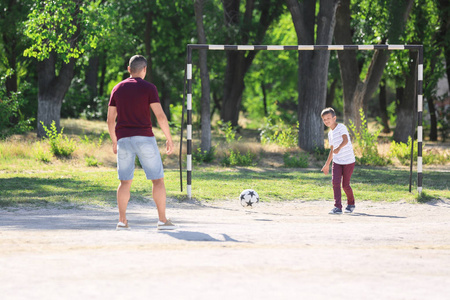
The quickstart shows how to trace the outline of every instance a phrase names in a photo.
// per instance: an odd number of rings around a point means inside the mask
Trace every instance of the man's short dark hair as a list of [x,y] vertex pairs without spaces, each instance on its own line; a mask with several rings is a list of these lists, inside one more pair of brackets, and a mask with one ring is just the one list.
[[323,109],[321,113],[321,117],[322,117],[327,114],[331,114],[333,118],[334,117],[336,116],[334,109],[330,107],[327,108]]
[[147,66],[147,61],[145,57],[141,55],[135,55],[131,57],[129,61],[130,72],[132,73],[136,73],[142,71],[143,68]]

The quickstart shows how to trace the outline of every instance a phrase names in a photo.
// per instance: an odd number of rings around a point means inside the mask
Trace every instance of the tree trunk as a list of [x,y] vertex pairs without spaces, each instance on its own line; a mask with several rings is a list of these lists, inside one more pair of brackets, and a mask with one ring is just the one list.
[[397,119],[396,126],[393,137],[394,141],[399,142],[407,143],[409,136],[414,136],[417,117],[416,104],[415,106],[416,101],[417,73],[417,64],[418,64],[416,52],[410,52],[410,62],[409,66],[411,71],[406,78],[406,82],[399,105],[397,108]]
[[430,117],[430,136],[429,134],[430,141],[437,141],[438,139],[437,120],[435,105],[436,102],[434,97],[432,96],[428,97],[427,98],[428,106]]
[[[200,49],[199,52],[199,61],[200,67],[201,87],[202,91],[201,98],[201,151],[203,152],[207,151],[208,153],[211,149],[211,123],[210,100],[210,84],[208,68],[207,63],[207,50]],[[198,39],[200,44],[207,44],[203,23],[203,7],[202,0],[195,0],[194,6],[197,29]]]
[[383,133],[390,133],[389,122],[387,111],[387,100],[386,85],[386,81],[387,80],[383,79],[380,85],[379,90],[380,88],[379,96],[379,100],[380,112],[382,123],[383,129]]
[[105,80],[107,68],[107,52],[108,51],[104,50],[100,60],[101,71],[99,83],[99,88],[98,93],[100,96],[104,96],[105,92]]
[[147,74],[146,76],[148,81],[152,82],[153,80],[152,56],[152,40],[151,40],[153,32],[152,33],[153,27],[153,10],[149,7],[149,11],[145,13],[145,30],[144,41],[146,54],[147,64]]
[[60,129],[60,113],[62,101],[69,87],[73,77],[74,71],[74,62],[73,58],[68,64],[63,63],[58,76],[57,76],[55,71],[56,61],[56,54],[50,53],[49,58],[38,63],[38,105],[37,128],[38,128],[37,135],[39,137],[44,137],[46,134],[41,122],[49,128],[53,120],[59,132]]
[[[274,20],[278,18],[282,12],[282,0],[276,0],[270,1],[268,0],[259,2],[252,0],[247,0],[245,6],[245,10],[241,26],[239,15],[240,0],[223,0],[225,20],[225,26],[238,29],[240,33],[237,37],[233,36],[233,40],[227,40],[226,43],[239,44],[245,45],[249,43],[250,36],[255,36],[252,44],[261,44],[268,28]],[[245,87],[244,82],[245,75],[252,63],[258,51],[254,50],[249,52],[241,51],[226,51],[227,61],[227,65],[225,73],[223,100],[221,114],[221,119],[226,122],[230,121],[233,126],[237,126],[238,122],[243,92]],[[255,15],[260,15],[257,26],[252,21]],[[260,10],[255,14],[256,6]],[[255,27],[255,33],[249,31]]]
[[266,117],[268,116],[267,99],[266,86],[264,82],[263,83],[262,81],[261,86],[263,97],[263,102],[264,116]]
[[446,71],[449,88],[450,86],[450,2],[447,0],[438,0],[436,2],[438,9],[441,22],[440,30],[437,39],[442,46],[444,50],[444,55],[446,63]]
[[98,90],[97,86],[98,80],[98,71],[100,59],[98,55],[95,55],[89,58],[89,64],[86,70],[85,78],[85,82],[88,88],[89,94],[89,105],[94,112],[97,108],[97,104],[94,100],[98,95]]
[[225,75],[223,99],[221,114],[221,119],[226,122],[231,122],[232,126],[237,126],[238,122],[242,96],[245,87],[244,80],[246,69],[244,66],[244,56],[245,52],[241,51],[226,51],[227,60],[226,75]]
[[332,105],[334,101],[335,96],[338,82],[338,80],[334,79],[331,84],[329,89],[327,90],[326,103],[325,107],[332,107]]
[[[299,147],[307,151],[312,151],[316,148],[324,148],[324,136],[321,116],[320,115],[321,110],[325,107],[326,101],[328,70],[330,51],[299,51],[299,67],[298,72],[299,76],[298,89],[299,93],[298,100],[299,139]],[[291,13],[297,35],[299,45],[304,44],[314,44],[315,16],[316,0],[305,0],[300,2],[296,0],[287,0],[287,5]],[[320,3],[320,9],[317,18],[317,35],[316,44],[321,45],[326,45],[331,44],[335,23],[335,16],[338,0],[322,0]]]

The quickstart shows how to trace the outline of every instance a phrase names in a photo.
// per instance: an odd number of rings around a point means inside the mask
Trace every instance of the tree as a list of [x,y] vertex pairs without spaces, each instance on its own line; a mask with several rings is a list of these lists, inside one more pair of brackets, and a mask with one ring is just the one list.
[[[228,30],[225,44],[252,44],[257,45],[261,43],[270,24],[278,19],[283,10],[282,0],[263,0],[259,1],[251,0],[247,0],[245,4],[245,10],[241,19],[240,7],[241,5],[241,0],[223,0],[225,24]],[[230,121],[233,126],[237,126],[238,122],[243,92],[245,87],[244,78],[258,51],[226,51],[227,62],[223,90],[223,100],[221,114],[221,119],[226,122]]]
[[[299,147],[307,151],[313,151],[316,147],[320,148],[324,148],[323,127],[320,112],[325,107],[326,99],[328,68],[330,53],[329,51],[299,51],[298,60],[298,91]],[[306,0],[302,1],[294,0],[287,0],[287,5],[291,13],[295,28],[299,45],[326,45],[331,44],[335,25],[335,16],[338,0],[321,0],[319,10],[316,19],[316,0]]]
[[37,1],[28,17],[25,33],[33,43],[24,53],[25,56],[34,57],[38,59],[38,113],[37,120],[38,130],[37,134],[40,138],[46,134],[42,125],[49,126],[53,120],[59,131],[60,125],[60,115],[62,100],[69,87],[74,74],[75,59],[79,58],[84,51],[96,47],[99,37],[103,35],[106,29],[103,25],[108,23],[98,19],[108,15],[103,12],[99,1],[67,0],[46,1]]
[[417,112],[416,102],[417,72],[417,67],[418,63],[417,56],[417,52],[410,51],[409,56],[410,60],[409,67],[409,71],[405,81],[405,86],[400,88],[402,92],[396,95],[399,102],[397,106],[397,123],[393,137],[394,141],[406,143],[408,142],[408,137],[413,136],[416,128]]
[[436,0],[437,9],[441,23],[438,36],[436,38],[437,42],[443,47],[444,51],[444,55],[446,63],[446,69],[447,79],[450,87],[450,2],[446,0]]
[[[202,90],[201,99],[201,150],[202,152],[211,150],[211,126],[210,99],[210,85],[208,68],[207,63],[207,50],[201,49],[199,51],[199,55],[200,73]],[[207,44],[203,23],[203,0],[195,0],[194,5],[195,14],[197,29],[198,41],[202,44]]]
[[[12,0],[0,1],[0,72],[4,78],[5,92],[5,96],[8,97],[17,92],[23,93],[29,86],[23,85],[19,91],[18,82],[21,78],[25,82],[33,82],[30,74],[35,72],[24,72],[30,63],[29,59],[23,57],[22,53],[26,47],[26,42],[22,33],[23,29],[23,23],[26,19],[31,3],[29,0],[22,1]],[[26,104],[28,100],[21,96],[24,101],[21,106],[16,108],[23,118],[25,114],[31,118],[33,110],[28,108]],[[13,126],[19,123],[19,116],[10,115],[9,123]],[[27,113],[23,113],[26,106]]]
[[[335,44],[352,44],[355,42],[363,44],[372,43],[377,40],[382,43],[388,42],[392,44],[398,43],[413,4],[413,0],[390,1],[380,0],[380,4],[374,1],[358,1],[353,8],[357,17],[364,17],[365,22],[357,26],[352,23],[351,0],[341,0],[336,15],[336,29],[334,34]],[[340,67],[343,86],[344,98],[344,123],[348,124],[349,120],[353,121],[358,129],[361,121],[359,114],[359,110],[366,107],[369,100],[378,87],[386,64],[389,59],[389,52],[385,50],[376,50],[371,57],[358,56],[357,51],[349,50],[344,51],[338,51],[338,56]],[[360,28],[361,36],[353,35]],[[366,72],[363,80],[361,80],[361,72]],[[361,9],[362,5],[366,5],[365,10]],[[379,23],[383,24],[385,27],[381,28]]]
[[[436,99],[437,82],[445,74],[443,62],[445,60],[442,54],[443,46],[437,41],[441,31],[436,31],[442,21],[439,16],[438,8],[434,0],[420,0],[415,1],[404,35],[405,44],[422,44],[426,45],[423,61],[423,75],[424,79],[423,92],[423,98],[427,100],[430,119],[430,140],[437,140],[437,121],[434,107],[434,103]],[[417,53],[396,53],[391,60],[397,59],[396,67],[400,72],[393,71],[395,68],[388,67],[389,72],[395,74],[396,83],[401,85],[396,88],[400,92],[397,98],[398,103],[396,111],[397,115],[397,125],[395,129],[393,139],[397,142],[407,143],[409,136],[413,136],[415,132],[417,109],[416,104],[417,98],[415,94],[417,78],[416,76],[417,58]],[[399,64],[400,60],[409,61],[410,63]]]

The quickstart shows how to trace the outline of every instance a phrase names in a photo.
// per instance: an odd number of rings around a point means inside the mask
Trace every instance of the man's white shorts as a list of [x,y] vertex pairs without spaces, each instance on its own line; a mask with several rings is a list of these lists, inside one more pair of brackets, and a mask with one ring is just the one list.
[[162,162],[160,154],[155,137],[139,136],[134,136],[132,137],[126,137],[118,140],[117,151],[117,167],[119,180],[130,180],[134,178],[135,160],[136,156],[138,156],[141,165],[146,175],[147,179],[152,180],[163,178],[164,174]]

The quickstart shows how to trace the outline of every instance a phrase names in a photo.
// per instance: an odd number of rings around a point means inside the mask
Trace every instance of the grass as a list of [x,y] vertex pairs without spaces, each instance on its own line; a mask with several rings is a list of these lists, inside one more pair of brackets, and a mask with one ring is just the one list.
[[[85,121],[69,120],[70,124],[64,132],[72,132],[70,137],[77,141],[77,149],[71,159],[52,158],[49,162],[39,160],[34,153],[38,143],[34,135],[16,136],[4,141],[0,141],[0,207],[33,206],[57,206],[71,207],[81,205],[116,206],[116,190],[118,182],[115,164],[115,156],[112,152],[110,142],[106,137],[100,138],[107,128],[105,122],[92,122],[93,131],[86,131],[90,124]],[[259,155],[258,165],[247,167],[224,167],[220,165],[220,157],[213,163],[194,165],[192,184],[192,196],[201,201],[237,199],[242,190],[251,188],[257,191],[262,201],[292,201],[329,200],[331,205],[333,197],[330,175],[326,176],[319,170],[323,163],[322,159],[315,160],[313,154],[310,158],[309,168],[283,168],[283,154],[287,151],[273,145],[261,145],[244,137],[239,144],[242,151],[248,150]],[[439,199],[450,200],[450,173],[447,165],[437,165],[434,169],[447,169],[439,171],[431,171],[432,168],[424,167],[423,192],[419,197],[416,190],[417,175],[414,171],[412,193],[409,193],[409,168],[401,167],[371,167],[357,166],[352,177],[352,185],[357,201],[397,201],[401,200],[413,203],[422,203]],[[177,168],[177,154],[170,157],[164,156],[166,185],[168,197],[184,200],[186,196],[186,175],[183,171],[184,191],[180,192],[179,172]],[[133,183],[131,201],[148,201],[151,197],[151,182],[145,179],[144,172],[138,168]],[[225,152],[226,146],[220,145],[217,150],[218,154]],[[156,130],[161,146],[164,144],[160,131]],[[41,142],[40,147],[45,149],[45,145]],[[86,161],[87,156],[93,161]]]

